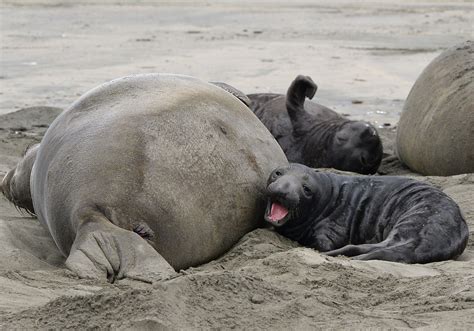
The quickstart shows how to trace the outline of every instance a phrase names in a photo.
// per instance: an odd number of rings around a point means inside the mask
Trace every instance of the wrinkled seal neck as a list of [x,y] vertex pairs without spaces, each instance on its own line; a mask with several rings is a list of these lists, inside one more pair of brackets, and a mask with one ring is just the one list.
[[308,226],[309,223],[314,223],[327,207],[333,198],[335,187],[330,175],[326,173],[314,171],[313,175],[318,183],[316,191],[314,192],[309,205],[305,208],[296,213],[294,219],[288,222],[281,227],[282,231],[298,232]]
[[345,124],[350,122],[350,120],[340,119],[333,119],[322,122],[314,121],[310,127],[308,127],[305,134],[299,133],[295,129],[295,137],[302,146],[302,156],[304,163],[312,167],[318,168],[319,167],[330,167],[331,153],[332,145],[336,134]]

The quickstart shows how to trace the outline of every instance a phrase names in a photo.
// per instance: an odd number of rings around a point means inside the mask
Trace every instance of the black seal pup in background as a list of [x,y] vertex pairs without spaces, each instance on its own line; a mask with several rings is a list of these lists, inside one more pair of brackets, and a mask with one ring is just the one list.
[[293,164],[273,171],[268,180],[267,187],[268,203],[264,219],[275,227],[277,232],[308,247],[314,248],[331,256],[344,255],[360,260],[369,260],[374,259],[410,263],[425,263],[457,258],[466,247],[469,234],[467,225],[457,204],[440,190],[430,185],[408,178],[388,176],[344,176],[315,170],[300,164]]
[[375,173],[381,163],[383,150],[381,141],[375,128],[367,122],[361,121],[351,121],[328,108],[311,101],[305,101],[305,97],[312,98],[317,90],[317,86],[310,77],[299,75],[291,84],[286,95],[267,93],[251,94],[247,95],[251,102],[250,108],[270,131],[282,148],[290,162],[301,163],[314,168],[324,167],[367,174]]

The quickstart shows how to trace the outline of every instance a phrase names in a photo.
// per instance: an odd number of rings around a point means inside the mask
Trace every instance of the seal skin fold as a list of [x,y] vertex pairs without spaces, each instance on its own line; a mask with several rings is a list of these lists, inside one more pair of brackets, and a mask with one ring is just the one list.
[[267,93],[251,94],[247,95],[251,102],[250,108],[277,140],[290,162],[300,163],[315,168],[332,168],[364,174],[372,174],[376,172],[381,162],[383,153],[382,143],[375,128],[367,122],[349,120],[330,109],[311,101],[305,100],[305,98],[313,98],[318,87],[309,76],[298,75],[291,84],[286,95]]
[[461,255],[467,244],[469,232],[467,225],[458,206],[451,198],[435,187],[415,180],[392,176],[344,176],[315,170],[300,164],[290,164],[290,166],[276,169],[269,177],[267,185],[267,206],[275,202],[287,208],[290,216],[280,221],[272,219],[268,208],[264,219],[274,226],[277,232],[308,247],[314,248],[331,256],[344,255],[361,260],[369,260],[373,259],[409,263],[425,263],[453,259]]

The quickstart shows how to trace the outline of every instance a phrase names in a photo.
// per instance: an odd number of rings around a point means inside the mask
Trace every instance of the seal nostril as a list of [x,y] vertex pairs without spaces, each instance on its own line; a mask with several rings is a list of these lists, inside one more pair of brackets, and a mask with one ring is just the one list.
[[371,127],[367,127],[360,135],[360,139],[368,143],[373,141],[377,141],[378,140],[377,133],[375,129]]
[[275,197],[282,200],[286,200],[288,194],[285,192],[277,192],[275,195]]

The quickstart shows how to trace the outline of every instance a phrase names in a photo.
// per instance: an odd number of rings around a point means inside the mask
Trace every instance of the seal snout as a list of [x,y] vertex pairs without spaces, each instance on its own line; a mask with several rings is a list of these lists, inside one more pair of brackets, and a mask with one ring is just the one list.
[[291,177],[283,176],[278,178],[267,186],[267,198],[268,196],[267,206],[265,214],[265,220],[275,226],[279,227],[285,224],[292,216],[292,210],[296,208],[299,202],[298,187],[296,183],[292,182]]
[[364,134],[361,138],[363,145],[367,147],[361,151],[360,159],[361,165],[365,168],[367,173],[375,173],[377,170],[381,162],[383,154],[383,149],[381,141],[379,135],[373,127],[368,127]]
[[347,156],[342,158],[341,160],[344,165],[341,169],[345,170],[358,172],[362,174],[371,174],[376,172],[381,162],[383,151],[382,143],[376,129],[371,124],[361,121],[353,121],[355,122],[350,122],[339,132],[337,136],[339,140],[347,136],[352,137],[344,142],[343,148],[346,150]]
[[366,152],[362,152],[360,156],[360,163],[365,167],[372,167],[375,165],[379,166],[378,165],[380,161],[377,155],[371,155],[370,153]]
[[280,203],[288,208],[290,208],[297,205],[299,201],[298,189],[297,185],[283,178],[281,178],[274,182],[269,184],[267,188],[267,194],[269,198]]
[[361,140],[365,140],[369,141],[371,140],[375,140],[378,136],[377,132],[374,127],[373,128],[370,124],[366,123],[365,126],[360,134],[360,136]]
[[381,141],[376,129],[371,126],[368,126],[360,135],[360,139],[362,147],[363,146],[367,146],[367,149],[372,150],[375,152],[381,145]]

